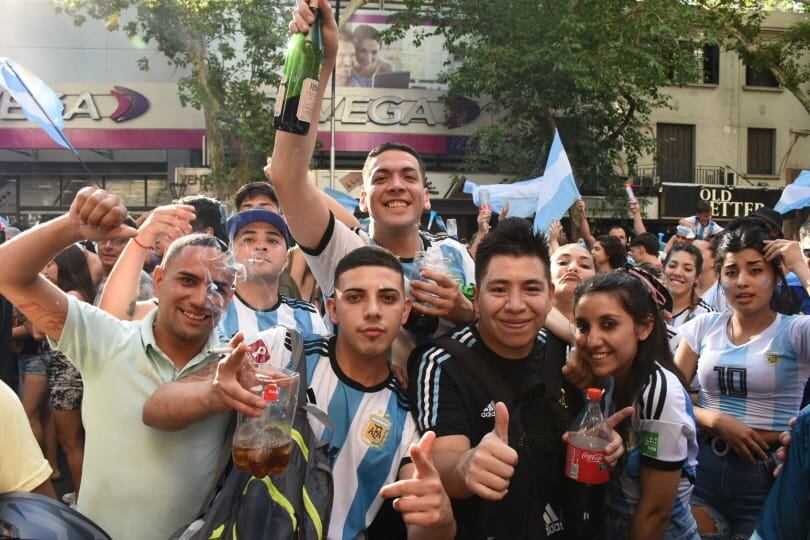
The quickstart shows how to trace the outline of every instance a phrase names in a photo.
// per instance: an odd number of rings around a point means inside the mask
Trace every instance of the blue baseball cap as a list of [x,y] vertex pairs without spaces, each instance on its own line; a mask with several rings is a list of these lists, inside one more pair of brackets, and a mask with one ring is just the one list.
[[260,222],[267,223],[275,227],[284,238],[288,246],[289,244],[289,232],[286,222],[282,216],[277,213],[265,209],[256,208],[236,213],[227,220],[226,227],[229,239],[232,241],[242,228],[251,223]]

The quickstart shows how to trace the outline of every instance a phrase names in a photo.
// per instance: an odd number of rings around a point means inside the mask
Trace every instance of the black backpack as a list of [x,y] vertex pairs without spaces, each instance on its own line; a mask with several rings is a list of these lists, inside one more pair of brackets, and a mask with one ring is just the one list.
[[301,379],[299,387],[298,406],[293,423],[292,438],[294,443],[289,465],[284,472],[257,479],[249,472],[243,472],[233,468],[203,518],[193,523],[178,535],[172,537],[184,540],[261,540],[271,538],[279,540],[322,540],[327,536],[333,498],[333,478],[326,450],[327,443],[316,438],[310,427],[308,416],[313,415],[332,432],[331,422],[324,412],[307,403],[306,366],[304,361],[303,343],[299,333],[291,330],[292,340],[292,370],[299,372]]
[[[474,380],[495,401],[504,401],[510,413],[509,430],[509,445],[518,452],[518,461],[505,498],[500,501],[487,501],[476,498],[479,505],[474,530],[462,529],[459,536],[466,539],[518,540],[528,538],[540,538],[565,539],[566,535],[562,514],[568,499],[564,470],[566,446],[560,437],[571,425],[582,402],[580,392],[564,392],[561,369],[565,358],[565,344],[552,336],[548,337],[545,344],[542,374],[530,378],[519,388],[510,387],[493,365],[474,350],[448,336],[442,336],[420,346],[425,348],[435,345],[452,355],[455,361],[441,364],[444,370],[465,370],[453,378],[458,381]],[[420,358],[418,353],[410,358]]]

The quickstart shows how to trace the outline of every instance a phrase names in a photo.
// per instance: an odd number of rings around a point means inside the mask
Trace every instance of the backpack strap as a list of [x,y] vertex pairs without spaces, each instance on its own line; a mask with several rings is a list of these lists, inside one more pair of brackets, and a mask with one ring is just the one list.
[[566,344],[554,336],[549,332],[546,337],[543,362],[543,381],[545,385],[545,398],[555,401],[559,400],[560,391],[562,384],[562,366],[557,361],[558,358],[566,359]]
[[493,399],[504,402],[510,410],[515,398],[515,391],[503,381],[501,374],[485,359],[475,349],[468,347],[449,336],[442,336],[434,339],[430,342],[447,351],[467,373],[471,374]]
[[[308,416],[312,416],[322,424],[331,435],[334,431],[334,426],[328,414],[314,405],[308,403],[307,392],[307,378],[305,357],[303,345],[303,338],[300,332],[295,329],[288,328],[287,331],[290,338],[291,350],[291,370],[299,373],[299,383],[298,408],[302,410]],[[319,441],[319,446],[326,445],[330,441]]]

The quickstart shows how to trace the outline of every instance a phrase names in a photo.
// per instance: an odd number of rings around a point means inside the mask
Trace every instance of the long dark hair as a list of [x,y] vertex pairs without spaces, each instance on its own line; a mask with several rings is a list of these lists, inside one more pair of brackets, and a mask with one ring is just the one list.
[[[746,249],[752,249],[762,254],[765,247],[764,242],[775,239],[764,226],[756,222],[743,222],[731,229],[723,232],[718,243],[716,253],[715,268],[721,281],[722,277],[721,271],[724,259],[728,253],[738,253]],[[778,259],[774,259],[771,263],[775,276],[776,282],[770,304],[771,309],[776,312],[787,315],[799,313],[802,303],[789,286],[783,273]]]
[[627,262],[626,250],[619,239],[613,236],[607,235],[602,235],[596,238],[596,241],[600,243],[608,258],[608,262],[612,270],[615,270],[624,266]]
[[690,310],[694,310],[698,303],[699,299],[696,288],[698,279],[703,269],[703,258],[702,254],[698,248],[690,244],[675,244],[668,253],[664,261],[664,268],[666,269],[668,263],[673,255],[679,252],[685,252],[693,256],[695,261],[695,278],[690,297]]
[[[666,369],[674,373],[685,387],[687,386],[682,374],[675,365],[668,341],[666,325],[656,298],[663,302],[662,293],[668,293],[662,285],[654,291],[637,274],[637,270],[631,271],[621,270],[614,272],[599,274],[585,281],[574,290],[575,310],[581,298],[591,293],[608,293],[615,297],[637,325],[644,325],[653,322],[653,329],[647,339],[639,342],[636,354],[626,382],[621,388],[615,387],[614,396],[618,408],[632,406],[638,398],[642,388],[653,371],[657,362]],[[654,276],[644,275],[646,280],[656,280]]]
[[55,256],[54,260],[58,266],[57,286],[65,292],[76,291],[82,294],[87,302],[92,303],[95,297],[95,289],[84,252],[78,245],[71,245]]

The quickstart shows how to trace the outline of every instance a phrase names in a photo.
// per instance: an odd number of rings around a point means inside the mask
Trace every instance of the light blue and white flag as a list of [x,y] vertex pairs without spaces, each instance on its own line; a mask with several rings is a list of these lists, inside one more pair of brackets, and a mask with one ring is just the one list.
[[534,223],[534,232],[548,232],[552,220],[560,219],[571,206],[581,197],[575,182],[571,166],[559,136],[559,132],[555,131],[553,142],[549,153],[537,202]]
[[783,214],[789,211],[804,208],[810,206],[810,171],[804,169],[795,180],[785,188],[781,196],[774,209]]
[[493,213],[499,213],[503,210],[505,203],[509,204],[508,216],[526,218],[535,213],[537,206],[537,199],[543,177],[507,184],[500,184],[478,185],[468,180],[465,183],[463,191],[472,195],[474,204],[480,207],[478,196],[479,190],[484,189],[489,190],[491,197],[491,205]]
[[41,80],[22,66],[9,58],[0,57],[0,83],[18,103],[22,109],[25,117],[30,121],[37,123],[54,141],[78,155],[76,150],[63,133],[63,112],[64,106],[60,100],[59,95]]
[[438,230],[442,232],[447,232],[447,228],[445,223],[442,217],[435,211],[431,210],[429,214],[429,219],[427,227],[428,232],[435,221]]
[[347,193],[327,187],[323,188],[325,193],[334,199],[344,207],[348,211],[353,214],[359,205],[359,201]]

